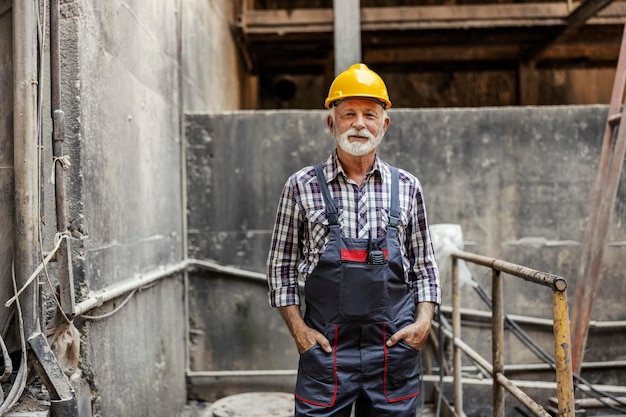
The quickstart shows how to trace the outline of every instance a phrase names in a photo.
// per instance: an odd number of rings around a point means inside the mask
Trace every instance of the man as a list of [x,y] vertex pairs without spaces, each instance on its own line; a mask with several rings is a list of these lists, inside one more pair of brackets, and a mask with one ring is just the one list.
[[[441,302],[439,277],[419,181],[406,171],[396,169],[379,159],[376,152],[390,123],[386,110],[392,106],[383,79],[363,64],[356,64],[337,76],[331,86],[324,106],[329,109],[328,127],[337,144],[336,149],[324,163],[302,169],[289,177],[280,197],[268,261],[269,302],[273,307],[277,307],[295,341],[300,357],[295,396],[296,416],[349,417],[353,403],[356,417],[414,417],[417,409],[420,381],[419,352],[428,337],[435,306]],[[305,316],[300,311],[299,280],[304,282]]]

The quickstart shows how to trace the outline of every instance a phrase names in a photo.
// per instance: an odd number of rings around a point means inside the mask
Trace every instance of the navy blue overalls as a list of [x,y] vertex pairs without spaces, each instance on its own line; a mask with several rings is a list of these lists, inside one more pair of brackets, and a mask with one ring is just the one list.
[[331,197],[321,165],[316,165],[316,176],[323,195],[330,227],[330,237],[324,252],[305,285],[305,321],[307,325],[323,333],[332,346],[332,353],[327,353],[318,345],[300,355],[295,397],[296,416],[349,417],[352,405],[355,401],[356,417],[415,417],[417,408],[420,382],[419,352],[402,341],[391,347],[385,345],[389,337],[399,329],[415,321],[415,304],[405,282],[397,226],[400,214],[398,190],[399,186],[398,169],[392,168],[392,193],[386,237],[373,239],[342,238],[338,218],[338,206]]

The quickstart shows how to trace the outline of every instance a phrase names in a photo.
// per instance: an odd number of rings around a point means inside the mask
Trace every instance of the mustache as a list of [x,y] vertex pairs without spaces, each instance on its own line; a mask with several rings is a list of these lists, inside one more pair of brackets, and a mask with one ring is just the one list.
[[365,128],[361,129],[351,128],[350,129],[343,133],[342,136],[347,139],[350,136],[358,136],[365,137],[370,141],[372,141],[376,139],[372,133],[370,132]]

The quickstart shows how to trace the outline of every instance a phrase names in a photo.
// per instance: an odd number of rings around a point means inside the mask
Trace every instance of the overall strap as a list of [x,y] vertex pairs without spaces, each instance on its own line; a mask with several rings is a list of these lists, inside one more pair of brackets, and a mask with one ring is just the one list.
[[315,167],[316,176],[323,196],[326,207],[326,213],[329,220],[330,225],[338,225],[338,208],[336,202],[332,198],[326,183],[326,178],[323,172],[322,165],[318,163]]
[[399,173],[398,168],[394,167],[390,167],[392,179],[391,188],[391,205],[389,215],[389,226],[396,227],[399,221],[400,215],[399,192]]

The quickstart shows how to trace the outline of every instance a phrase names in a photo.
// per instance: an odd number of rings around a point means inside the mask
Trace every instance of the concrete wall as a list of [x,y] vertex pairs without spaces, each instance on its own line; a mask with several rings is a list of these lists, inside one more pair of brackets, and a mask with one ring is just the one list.
[[[13,256],[14,218],[14,210],[13,137],[13,88],[12,27],[12,14],[9,3],[0,1],[0,149],[3,149],[0,153],[0,230],[2,231],[3,241],[0,245],[0,297],[7,300],[12,293],[11,274],[11,264]],[[9,309],[0,309],[0,322],[5,323],[10,313]]]
[[[76,1],[62,4],[63,104],[66,115],[67,143],[72,165],[68,175],[68,212],[71,222],[74,276],[79,291],[78,302],[89,294],[183,259],[180,180],[179,87],[179,64],[177,56],[177,4],[134,1],[91,2]],[[184,319],[182,278],[178,275],[136,294],[121,311],[106,319],[78,321],[82,337],[82,373],[90,396],[94,415],[105,416],[134,415],[174,415],[185,404],[184,371]],[[91,316],[111,312],[123,298],[86,313]]]
[[[74,0],[61,2],[62,107],[65,113],[66,142],[65,149],[71,160],[66,186],[77,303],[97,292],[184,259],[184,209],[181,115],[185,111],[229,110],[240,107],[238,55],[229,29],[235,20],[235,7],[230,0],[209,1],[204,0],[163,2],[138,0],[97,2]],[[186,344],[183,274],[174,275],[134,294],[119,312],[99,320],[77,317],[75,323],[81,334],[81,375],[72,381],[78,389],[80,416],[175,416],[186,402],[185,370]],[[4,239],[0,247],[0,276],[7,287],[0,290],[3,300],[11,294],[10,279],[13,239],[12,64],[12,24],[11,1],[0,1],[0,146],[0,226]],[[43,63],[43,171],[50,171],[49,69],[47,61]],[[47,181],[42,181],[46,223],[43,227],[44,250],[51,250],[55,231],[53,189]],[[126,300],[124,296],[86,313],[90,316],[107,315]],[[56,308],[43,285],[45,303],[41,306],[43,318]],[[0,313],[0,322],[4,323],[9,310]],[[46,45],[44,60],[49,59],[49,45]],[[56,267],[50,266],[53,281]]]
[[236,44],[231,29],[236,23],[236,14],[240,2],[226,0],[196,1],[190,2],[183,2],[182,14],[183,86],[184,91],[183,100],[185,112],[227,111],[241,108],[242,84],[239,80],[243,77]]
[[[63,57],[63,101],[68,132],[67,139],[72,165],[68,178],[68,196],[73,244],[74,272],[80,298],[165,265],[179,263],[184,257],[182,150],[180,116],[183,109],[204,111],[235,108],[240,104],[230,91],[237,90],[237,65],[232,44],[216,41],[229,37],[228,24],[235,19],[231,1],[146,2],[142,0],[95,2],[78,0],[62,3]],[[89,390],[94,416],[175,416],[186,402],[185,371],[186,333],[183,277],[179,273],[135,294],[119,312],[104,320],[84,320],[79,328],[83,336],[83,375]],[[86,314],[101,315],[111,311],[125,299],[121,298]]]
[[[379,152],[385,160],[415,173],[422,181],[431,224],[452,223],[461,224],[467,250],[566,277],[571,301],[574,295],[582,241],[591,202],[590,191],[595,178],[607,108],[603,106],[549,107],[420,110],[410,109],[391,109],[391,125]],[[335,146],[325,128],[325,111],[262,111],[187,116],[188,164],[189,253],[192,258],[207,259],[263,273],[278,197],[288,175],[303,166],[323,161]],[[203,295],[216,286],[208,273],[193,275],[195,289],[191,315],[197,323],[211,322],[223,332],[225,326],[234,326],[240,311],[253,310],[252,326],[258,335],[276,334],[271,343],[263,337],[251,337],[249,351],[263,350],[268,356],[261,365],[254,353],[228,359],[234,342],[231,338],[220,339],[204,329],[198,335],[192,355],[196,369],[258,369],[259,365],[270,369],[295,368],[294,346],[276,311],[267,306],[265,286],[257,285],[253,293],[234,278],[228,291],[222,282],[217,286],[224,295],[216,309],[214,298]],[[626,198],[622,181],[605,256],[605,272],[592,318],[599,320],[623,320],[623,265],[626,231],[623,224]],[[551,318],[551,291],[511,277],[504,280],[505,313]],[[603,360],[626,356],[623,344],[607,343],[607,337],[624,339],[624,335],[592,334],[586,360]],[[506,363],[530,363],[539,361],[507,336]],[[466,340],[487,358],[491,358],[490,337],[484,330],[465,332]],[[466,285],[462,291],[463,307],[487,310],[473,289]],[[538,330],[538,341],[546,351],[553,352],[552,329]],[[490,271],[472,267],[473,274],[490,295]],[[450,280],[444,276],[444,302],[450,306]],[[207,351],[211,358],[224,357],[225,361],[206,360]]]

